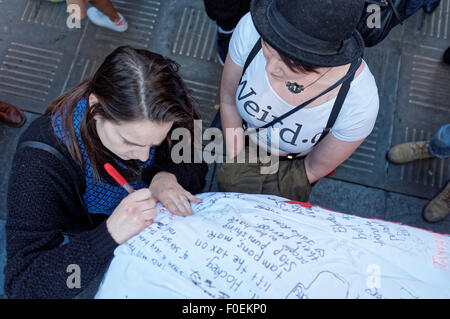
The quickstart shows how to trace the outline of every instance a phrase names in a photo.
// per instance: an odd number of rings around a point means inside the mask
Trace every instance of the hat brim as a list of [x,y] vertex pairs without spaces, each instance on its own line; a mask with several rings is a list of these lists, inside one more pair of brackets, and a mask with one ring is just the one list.
[[282,40],[271,27],[267,20],[266,13],[266,9],[273,0],[252,0],[250,9],[252,18],[255,26],[264,41],[265,41],[276,50],[289,58],[303,62],[313,66],[324,67],[330,67],[348,64],[362,56],[364,49],[364,42],[362,37],[359,32],[355,30],[346,47],[340,52],[334,55],[322,55],[310,53],[297,48]]

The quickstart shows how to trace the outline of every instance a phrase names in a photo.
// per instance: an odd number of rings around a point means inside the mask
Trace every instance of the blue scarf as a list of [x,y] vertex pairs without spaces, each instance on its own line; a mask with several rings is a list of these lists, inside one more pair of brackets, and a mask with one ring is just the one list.
[[[93,170],[80,136],[80,128],[81,122],[87,107],[87,99],[83,98],[77,104],[73,117],[74,127],[78,144],[83,157],[85,172],[86,173],[85,178],[86,189],[83,195],[83,199],[85,206],[89,213],[111,215],[114,210],[124,198],[128,195],[127,191],[118,184],[113,185],[109,184],[103,179],[100,184],[98,180],[94,180]],[[148,167],[153,163],[155,149],[154,145],[150,150],[150,154],[149,159],[145,162],[137,160],[138,166],[142,169]],[[64,134],[61,125],[61,118],[58,117],[55,124],[54,130],[59,139],[63,140]],[[130,185],[136,190],[149,186],[141,180],[135,182],[131,182]],[[127,168],[117,161],[116,163],[110,163],[114,166],[117,165],[126,169]]]

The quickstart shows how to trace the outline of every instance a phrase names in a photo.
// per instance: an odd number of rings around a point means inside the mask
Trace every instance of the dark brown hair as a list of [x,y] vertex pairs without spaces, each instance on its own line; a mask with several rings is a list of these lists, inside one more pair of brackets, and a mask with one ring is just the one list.
[[271,48],[277,52],[280,57],[282,61],[292,72],[299,73],[319,73],[318,69],[320,68],[320,67],[303,62],[296,58],[292,58],[287,56],[283,53],[278,50],[265,39],[262,39],[263,43],[270,46]]
[[[128,161],[123,160],[104,147],[97,134],[95,116],[100,115],[105,119],[116,124],[123,122],[146,120],[155,121],[159,123],[173,121],[172,130],[178,127],[185,127],[193,131],[194,120],[199,118],[191,103],[186,86],[178,73],[179,64],[160,55],[146,50],[135,49],[129,46],[123,46],[118,48],[107,57],[91,79],[86,80],[74,88],[55,99],[47,109],[45,113],[53,116],[53,125],[55,126],[57,118],[61,117],[62,132],[67,132],[64,137],[64,143],[73,159],[84,167],[82,154],[76,138],[73,120],[74,112],[79,101],[83,98],[88,99],[92,92],[97,97],[98,103],[88,106],[81,122],[80,131],[81,138],[93,170],[94,177],[109,178],[103,167],[104,163],[119,161],[132,172],[116,167],[124,176],[132,181],[137,179],[140,172],[136,161],[132,160]],[[170,145],[170,131],[166,140]]]
[[286,65],[292,72],[301,73],[318,73],[318,66],[313,66],[297,60],[294,60],[290,58],[285,56],[278,51],[277,51],[279,54],[282,60]]

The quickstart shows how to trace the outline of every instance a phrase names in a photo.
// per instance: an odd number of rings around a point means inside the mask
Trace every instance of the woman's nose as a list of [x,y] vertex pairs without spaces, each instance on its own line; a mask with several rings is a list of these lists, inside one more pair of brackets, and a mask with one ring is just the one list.
[[269,74],[270,73],[274,71],[274,63],[273,59],[268,59],[266,63],[266,70]]
[[137,158],[141,161],[144,162],[148,160],[150,151],[150,147],[144,147],[146,148],[142,148],[144,149],[142,150],[137,154]]
[[275,60],[277,59],[268,59],[266,63],[266,69],[267,73],[271,73],[276,74],[276,75],[280,73],[280,69],[279,66],[278,61]]

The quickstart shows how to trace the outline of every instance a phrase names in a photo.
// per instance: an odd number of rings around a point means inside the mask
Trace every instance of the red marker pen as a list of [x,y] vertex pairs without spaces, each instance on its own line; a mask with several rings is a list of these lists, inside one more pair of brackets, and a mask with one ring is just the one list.
[[111,164],[107,163],[103,165],[105,169],[113,179],[119,183],[128,193],[131,193],[135,191],[129,184],[125,179]]

